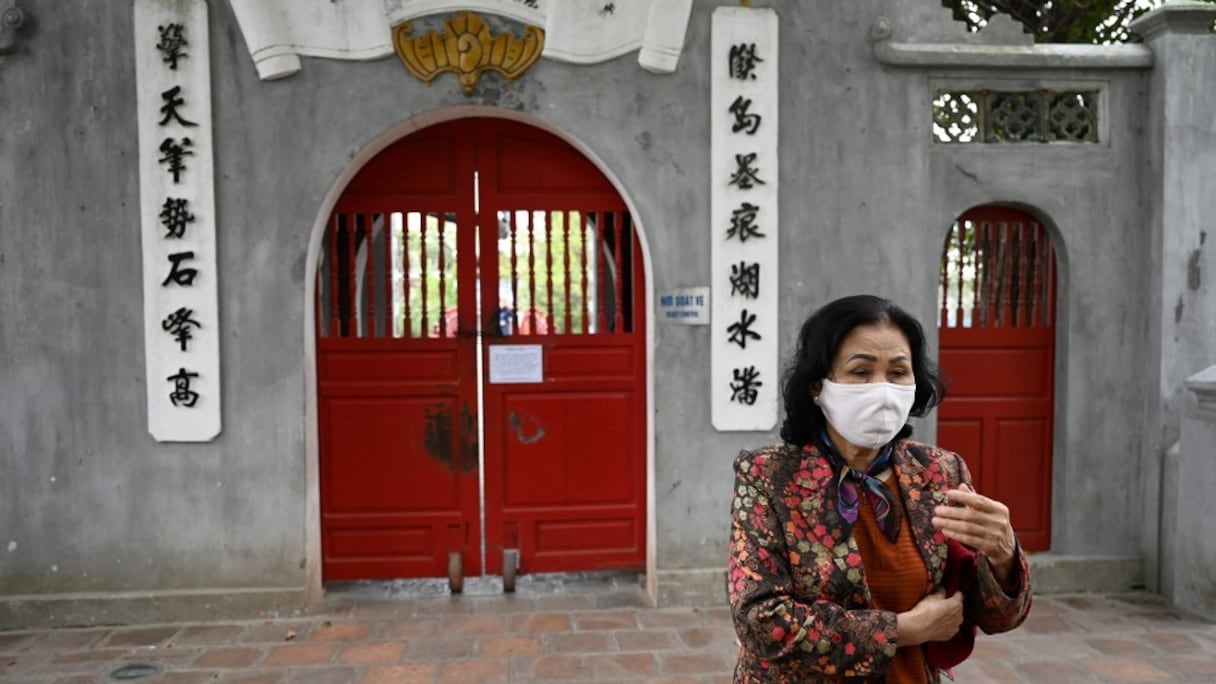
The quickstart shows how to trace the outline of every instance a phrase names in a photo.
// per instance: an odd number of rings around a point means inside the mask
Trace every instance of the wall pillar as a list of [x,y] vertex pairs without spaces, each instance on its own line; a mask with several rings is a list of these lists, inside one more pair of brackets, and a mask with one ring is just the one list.
[[[1210,282],[1216,263],[1216,245],[1207,245],[1211,224],[1204,198],[1210,194],[1210,180],[1216,173],[1216,90],[1196,85],[1216,83],[1216,37],[1211,30],[1216,18],[1216,5],[1188,0],[1168,2],[1131,25],[1155,54],[1154,68],[1148,86],[1147,184],[1144,200],[1149,205],[1151,257],[1152,309],[1149,315],[1146,374],[1143,378],[1129,377],[1129,382],[1145,389],[1145,411],[1141,463],[1144,509],[1141,547],[1146,560],[1146,575],[1150,588],[1168,594],[1170,573],[1163,564],[1167,559],[1160,549],[1169,545],[1169,530],[1162,527],[1164,494],[1179,483],[1166,479],[1173,472],[1167,456],[1180,437],[1184,386],[1187,375],[1216,357],[1216,288]],[[1112,282],[1117,282],[1120,274],[1111,274]]]
[[1184,386],[1194,395],[1182,424],[1181,446],[1178,456],[1178,472],[1177,495],[1169,504],[1174,510],[1175,523],[1174,538],[1185,543],[1178,543],[1167,565],[1172,569],[1170,601],[1179,608],[1216,622],[1216,536],[1211,533],[1212,520],[1216,519],[1216,498],[1210,494],[1216,489],[1216,452],[1211,445],[1216,444],[1216,365],[1188,378]]

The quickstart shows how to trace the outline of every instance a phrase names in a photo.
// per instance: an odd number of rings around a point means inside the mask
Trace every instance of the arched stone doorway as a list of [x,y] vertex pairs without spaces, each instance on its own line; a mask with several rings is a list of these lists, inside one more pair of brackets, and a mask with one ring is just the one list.
[[645,271],[639,234],[622,197],[599,169],[562,139],[518,121],[477,117],[434,124],[388,146],[362,167],[337,199],[318,247],[315,290],[321,566],[324,580],[443,576],[455,553],[466,575],[503,573],[504,551],[518,551],[519,572],[644,568],[647,558],[647,403]]
[[1056,253],[1046,228],[1031,214],[1005,206],[985,206],[968,210],[953,223],[945,242],[941,266],[939,305],[940,364],[948,380],[947,397],[938,410],[938,443],[964,456],[979,491],[1007,504],[1019,539],[1028,552],[1050,549],[1056,300]]

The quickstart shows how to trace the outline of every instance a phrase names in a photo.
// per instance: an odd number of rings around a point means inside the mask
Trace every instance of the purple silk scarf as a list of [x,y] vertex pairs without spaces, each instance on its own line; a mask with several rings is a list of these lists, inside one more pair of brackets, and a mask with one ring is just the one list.
[[893,505],[892,494],[885,484],[874,476],[893,466],[893,450],[891,444],[884,445],[878,455],[864,472],[851,468],[835,448],[827,434],[821,434],[821,445],[837,472],[838,496],[838,511],[850,525],[856,524],[862,491],[865,495],[874,512],[876,521],[886,537],[893,542],[897,541],[901,527],[898,507]]

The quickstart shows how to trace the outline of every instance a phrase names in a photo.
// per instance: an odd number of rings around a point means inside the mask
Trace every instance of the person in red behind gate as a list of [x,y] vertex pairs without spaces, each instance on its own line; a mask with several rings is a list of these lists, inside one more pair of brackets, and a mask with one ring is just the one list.
[[977,627],[990,634],[1010,630],[1023,623],[1031,603],[1029,568],[1015,536],[1007,507],[974,491],[966,464],[958,454],[909,439],[908,415],[923,416],[944,398],[944,388],[927,354],[923,330],[914,318],[884,298],[863,295],[840,298],[818,309],[802,326],[795,356],[785,376],[783,443],[741,453],[736,460],[728,566],[730,604],[740,646],[734,682],[849,682],[930,683],[969,654]]

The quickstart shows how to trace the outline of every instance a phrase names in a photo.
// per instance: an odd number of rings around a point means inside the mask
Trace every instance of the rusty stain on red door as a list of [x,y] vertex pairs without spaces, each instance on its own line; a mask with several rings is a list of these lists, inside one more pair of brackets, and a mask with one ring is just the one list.
[[453,452],[451,420],[444,404],[433,404],[427,408],[424,441],[424,447],[428,454],[450,471],[453,470]]
[[528,417],[528,423],[535,426],[528,430],[532,436],[525,436],[525,422],[516,412],[512,411],[509,416],[509,425],[513,429],[520,444],[529,445],[539,442],[545,436],[545,430],[534,417]]

